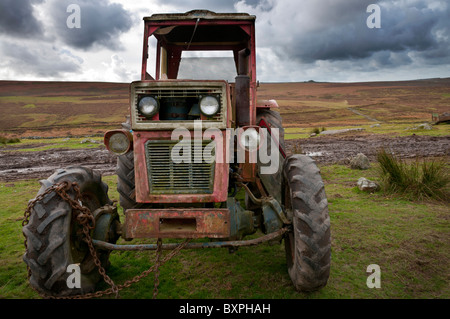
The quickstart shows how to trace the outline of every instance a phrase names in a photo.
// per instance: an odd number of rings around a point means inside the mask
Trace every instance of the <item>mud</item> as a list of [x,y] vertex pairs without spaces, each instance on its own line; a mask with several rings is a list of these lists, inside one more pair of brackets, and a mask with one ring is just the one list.
[[[337,163],[342,164],[347,164],[350,158],[359,153],[364,153],[371,161],[375,160],[377,150],[383,147],[394,152],[399,158],[430,157],[448,157],[450,153],[450,136],[441,137],[421,136],[394,137],[375,135],[364,135],[358,136],[353,135],[344,137],[328,136],[320,136],[312,138],[286,141],[287,154],[300,153],[311,155],[318,163],[327,164]],[[51,175],[58,168],[81,165],[97,170],[104,175],[111,175],[115,173],[117,157],[103,148],[93,149],[56,149],[34,152],[26,151],[26,149],[10,148],[0,148],[0,182],[30,179],[44,179]]]
[[403,159],[412,158],[441,157],[446,157],[450,155],[450,136],[439,137],[414,135],[403,137],[394,137],[379,135],[362,135],[358,136],[353,135],[345,137],[323,136],[305,139],[293,140],[287,140],[286,145],[288,152],[303,153],[311,156],[319,163],[330,164],[334,163],[347,164],[351,158],[359,153],[363,153],[368,157],[370,161],[375,161],[377,151],[383,148],[392,152],[398,157]]
[[52,150],[30,152],[14,150],[14,151],[0,150],[0,181],[9,181],[29,179],[45,179],[53,173],[56,169],[71,166],[85,166],[99,171],[104,175],[114,175],[117,157],[110,153],[105,149],[50,149]]

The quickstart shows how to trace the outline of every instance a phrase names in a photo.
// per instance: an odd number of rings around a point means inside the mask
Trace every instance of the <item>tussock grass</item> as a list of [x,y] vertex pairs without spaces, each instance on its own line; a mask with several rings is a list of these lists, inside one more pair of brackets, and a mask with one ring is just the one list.
[[450,180],[446,164],[443,160],[425,160],[408,163],[403,160],[396,158],[393,154],[388,152],[384,149],[377,151],[377,159],[379,163],[379,173],[384,191],[392,194],[396,193],[411,199],[423,200],[428,199],[432,199],[444,201],[448,201]]
[[311,132],[312,133],[319,134],[327,129],[325,127],[319,128],[320,127],[316,127],[312,129]]
[[20,139],[16,138],[6,138],[2,136],[0,136],[0,144],[7,144],[20,143]]

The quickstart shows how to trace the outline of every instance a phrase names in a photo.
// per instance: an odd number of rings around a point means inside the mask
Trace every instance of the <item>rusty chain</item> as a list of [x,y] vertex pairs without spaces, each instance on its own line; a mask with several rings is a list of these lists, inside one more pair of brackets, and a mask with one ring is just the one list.
[[159,238],[158,237],[157,243],[156,258],[155,262],[154,279],[154,288],[153,299],[156,299],[157,293],[158,295],[159,277],[160,257],[162,249],[162,240]]
[[[119,291],[128,287],[146,277],[154,271],[155,279],[153,298],[155,299],[158,293],[159,277],[159,267],[168,261],[181,251],[190,241],[190,239],[185,240],[162,259],[162,241],[159,237],[157,241],[156,258],[155,264],[145,271],[120,285],[116,285],[111,278],[107,275],[105,270],[101,263],[96,251],[90,235],[91,230],[95,228],[95,218],[89,208],[82,205],[82,197],[79,185],[75,182],[71,183],[64,181],[57,184],[52,185],[34,199],[29,202],[24,214],[22,226],[27,225],[33,208],[37,202],[41,201],[49,194],[53,192],[57,194],[64,200],[70,204],[74,212],[77,212],[76,219],[81,226],[90,253],[93,258],[94,262],[98,269],[99,274],[103,277],[104,281],[110,285],[110,288],[100,291],[78,295],[60,297],[45,295],[37,291],[44,299],[84,299],[97,298],[106,295],[115,294],[116,298],[120,298]],[[75,199],[72,199],[67,192],[72,188],[75,190]],[[30,268],[27,265],[28,280],[31,275]],[[27,240],[25,237],[24,245],[27,251]]]

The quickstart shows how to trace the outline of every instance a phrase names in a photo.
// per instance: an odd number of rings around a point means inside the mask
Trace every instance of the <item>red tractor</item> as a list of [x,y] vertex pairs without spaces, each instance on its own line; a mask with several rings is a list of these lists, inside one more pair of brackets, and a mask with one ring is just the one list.
[[[145,19],[141,80],[130,84],[129,116],[120,129],[108,131],[103,139],[108,150],[118,155],[117,173],[120,202],[124,214],[119,217],[116,205],[108,198],[108,188],[96,171],[82,167],[70,167],[58,170],[46,180],[40,182],[42,186],[35,199],[30,202],[23,228],[27,246],[24,260],[28,267],[31,286],[45,296],[71,296],[92,292],[100,279],[110,280],[103,270],[108,266],[110,251],[117,250],[170,249],[181,245],[161,242],[167,238],[186,240],[184,248],[228,247],[231,251],[237,247],[267,242],[285,242],[288,273],[298,291],[314,291],[325,286],[329,276],[331,252],[330,243],[330,222],[324,186],[319,169],[310,157],[298,154],[286,156],[282,120],[274,100],[257,101],[255,16],[239,13],[218,13],[196,10],[181,14],[155,14]],[[79,266],[81,287],[68,287],[68,268],[72,265]],[[128,241],[139,238],[156,238],[158,244],[116,244],[119,236]],[[259,229],[262,236],[245,240],[245,236],[255,233]],[[245,191],[245,200],[237,201],[236,195]],[[210,238],[209,242],[197,242],[197,238]],[[156,69],[153,77],[148,69]]]

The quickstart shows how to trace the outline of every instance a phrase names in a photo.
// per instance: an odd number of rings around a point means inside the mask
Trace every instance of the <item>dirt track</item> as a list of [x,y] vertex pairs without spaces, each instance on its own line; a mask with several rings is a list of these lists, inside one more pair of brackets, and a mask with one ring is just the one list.
[[430,157],[440,157],[450,155],[450,136],[440,137],[414,135],[403,137],[392,137],[380,135],[364,135],[356,136],[355,135],[344,137],[318,137],[300,140],[290,140],[286,141],[288,151],[299,150],[298,146],[302,147],[300,152],[310,155],[319,163],[338,163],[343,164],[347,163],[348,159],[360,153],[364,153],[371,161],[375,160],[377,150],[384,148],[391,151],[397,156],[401,158]]
[[[397,137],[391,137],[376,135],[365,135],[357,136],[353,135],[344,137],[329,137],[323,136],[305,139],[286,141],[287,154],[300,151],[313,157],[317,162],[326,164],[335,163],[345,164],[353,156],[360,152],[366,154],[373,162],[377,149],[382,147],[392,150],[396,155],[402,158],[423,157],[440,157],[450,155],[450,136],[442,137],[419,136]],[[0,149],[0,181],[10,181],[28,179],[41,179],[46,178],[59,168],[77,165],[83,165],[98,170],[104,175],[114,174],[116,162],[116,156],[112,155],[105,149],[57,149],[34,152],[28,152],[24,150],[14,150],[10,147]]]

